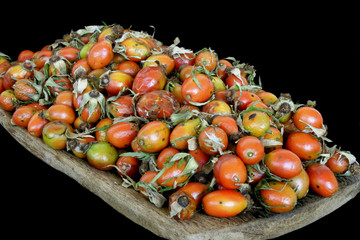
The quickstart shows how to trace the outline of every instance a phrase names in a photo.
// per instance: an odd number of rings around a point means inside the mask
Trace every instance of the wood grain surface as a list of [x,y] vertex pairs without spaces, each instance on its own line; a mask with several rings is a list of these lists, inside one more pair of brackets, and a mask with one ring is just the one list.
[[304,199],[299,201],[298,205],[293,211],[283,214],[274,214],[259,210],[248,211],[232,218],[217,218],[208,216],[202,213],[198,213],[191,219],[187,221],[179,221],[169,218],[167,208],[158,209],[133,189],[121,187],[121,178],[110,172],[99,171],[92,167],[84,160],[80,159],[65,151],[55,150],[45,145],[41,138],[35,138],[30,136],[25,129],[9,125],[10,114],[0,109],[0,123],[19,143],[44,162],[75,180],[87,189],[101,198],[117,211],[131,220],[161,237],[169,239],[265,239],[274,238],[303,227],[332,212],[356,196],[360,191],[360,175],[338,178],[340,187],[338,192],[330,198],[323,198],[311,193]]

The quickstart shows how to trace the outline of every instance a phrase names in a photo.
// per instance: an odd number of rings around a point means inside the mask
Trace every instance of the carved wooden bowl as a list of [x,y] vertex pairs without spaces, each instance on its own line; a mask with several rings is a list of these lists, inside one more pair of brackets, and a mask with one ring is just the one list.
[[99,171],[88,164],[86,160],[80,159],[65,151],[54,150],[43,143],[42,138],[35,138],[29,135],[26,129],[9,125],[10,113],[0,109],[0,123],[18,142],[40,159],[52,167],[64,173],[98,196],[120,213],[126,217],[157,235],[169,239],[240,239],[267,239],[277,237],[305,226],[321,218],[335,210],[356,196],[360,191],[360,174],[348,177],[339,177],[339,190],[330,198],[324,198],[309,192],[306,198],[299,201],[295,209],[287,213],[281,214],[274,214],[259,210],[252,210],[231,218],[217,218],[208,216],[202,213],[198,213],[191,219],[187,221],[177,221],[169,217],[167,208],[157,208],[132,188],[121,187],[122,179],[112,172]]

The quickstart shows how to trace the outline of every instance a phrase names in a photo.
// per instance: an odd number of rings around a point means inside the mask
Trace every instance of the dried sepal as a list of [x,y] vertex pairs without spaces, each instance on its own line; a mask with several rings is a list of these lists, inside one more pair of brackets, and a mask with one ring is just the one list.
[[[127,50],[125,46],[121,44],[120,44],[116,41],[115,40],[115,44],[113,48],[113,52],[119,54],[125,58],[126,60],[130,60],[130,59],[126,54],[126,50]],[[135,55],[134,57],[136,57]]]
[[293,112],[295,112],[296,108],[296,106],[292,100],[291,97],[291,95],[287,93],[286,94],[282,93],[278,99],[279,100],[275,103],[271,105],[272,110],[273,108],[274,113],[274,117],[280,121],[282,123],[283,123],[287,122],[290,118]]
[[236,183],[235,185],[239,187],[235,190],[241,193],[242,195],[246,195],[253,194],[253,191],[251,185],[248,183]]
[[77,34],[80,36],[84,36],[82,35],[88,34],[101,33],[104,28],[104,26],[102,25],[93,25],[89,26],[85,26],[85,28],[84,29],[80,29],[76,31],[76,35]]
[[108,70],[99,77],[99,87],[101,88],[105,88],[110,82],[110,74],[114,71]]
[[350,166],[352,164],[360,164],[357,161],[355,156],[348,151],[343,151],[339,150],[338,152],[339,154],[345,156],[349,161]]
[[[241,69],[242,69],[242,71],[248,75],[247,77],[247,81],[248,81],[250,85],[256,85],[254,80],[256,76],[256,69],[254,68],[255,67],[246,63],[244,63]],[[259,85],[261,88],[261,82],[259,77]]]
[[244,91],[248,91],[256,93],[261,90],[262,90],[262,87],[258,85],[246,85],[242,86],[237,82],[235,82],[235,84],[227,90],[233,90],[237,91],[235,90]]
[[314,127],[311,125],[305,122],[306,121],[298,120],[301,122],[305,124],[306,124],[307,127],[303,130],[303,132],[312,133],[316,135],[319,138],[323,139],[323,140],[328,142],[332,142],[333,141],[326,137],[325,137],[327,133],[327,127],[323,124],[322,123],[322,128],[318,128]]
[[126,188],[132,187],[137,190],[136,187],[137,189],[137,182],[136,182],[130,177],[128,175],[124,170],[115,165],[110,165],[113,167],[123,175],[119,175],[122,179],[123,181],[121,185]]
[[53,69],[53,74],[51,75],[59,75],[63,76],[68,74],[68,70],[70,65],[71,65],[70,61],[68,60],[64,57],[56,55],[54,55],[48,59],[45,63],[45,66],[50,67],[48,68],[52,67]]
[[34,81],[36,81],[40,83],[42,83],[46,80],[46,76],[43,72],[39,71],[38,71],[34,69],[33,71],[34,73]]
[[[188,154],[183,157],[187,163],[185,168],[181,174],[180,176],[184,175],[188,175],[189,177],[190,178],[197,170],[199,166],[197,162],[193,156],[187,153]],[[177,154],[174,155],[174,156],[175,157]]]
[[191,137],[187,140],[188,145],[188,149],[189,151],[198,149],[197,137],[195,136]]
[[120,154],[120,157],[123,156],[135,157],[140,160],[141,160],[141,163],[139,169],[140,174],[143,174],[148,171],[159,171],[159,170],[156,163],[156,154],[143,152],[126,152]]
[[91,129],[87,130],[89,131],[79,132],[77,130],[73,131],[71,131],[67,129],[65,133],[65,135],[67,138],[68,139],[81,139],[87,137],[92,137],[94,136],[90,134],[94,131],[95,128]]
[[238,68],[234,67],[233,69],[232,67],[229,73],[233,75],[237,78],[238,78],[241,83],[241,85],[245,85],[246,83],[242,80],[243,78],[241,74],[241,70]]
[[271,139],[267,139],[261,138],[260,140],[263,144],[263,146],[267,148],[281,146],[284,144],[280,141],[275,140]]
[[199,55],[200,53],[209,51],[209,52],[213,54],[217,57],[218,57],[217,53],[213,50],[210,48],[204,48],[200,50],[195,53],[195,56]]
[[77,151],[75,152],[86,154],[89,149],[96,141],[92,141],[87,143],[80,142],[80,140],[76,138],[71,139],[69,138],[68,138],[66,143],[66,147],[67,151]]
[[32,81],[27,79],[21,79],[21,81],[24,81],[26,85],[33,87],[34,90],[35,88],[36,93],[31,94],[24,91],[17,87],[17,84],[14,84],[12,87],[14,90],[25,95],[30,98],[32,102],[38,102],[42,94],[42,92],[43,88],[41,84],[37,84],[36,81]]
[[202,171],[206,174],[208,174],[213,171],[214,166],[216,162],[217,162],[219,158],[216,156],[211,156],[210,160],[202,167]]
[[196,209],[196,205],[195,200],[189,193],[182,191],[178,191],[169,196],[169,212],[170,218],[172,218],[180,220],[187,220],[191,218],[195,213]]
[[[179,185],[177,181],[174,181],[174,185],[171,187],[166,187],[162,188],[161,192],[175,189],[179,187],[185,186],[193,175],[194,175],[198,168],[198,164],[194,157],[190,154],[188,153],[180,152],[171,157],[169,160],[164,163],[164,168],[156,175],[152,181],[154,183],[162,176],[167,169],[173,166],[173,164],[177,164],[182,165],[185,160],[186,164],[186,165],[184,169],[177,177],[186,176],[188,180],[180,184]],[[170,178],[163,182],[163,184],[165,184],[173,179],[174,178]]]
[[181,110],[176,111],[173,113],[171,115],[169,119],[168,124],[172,126],[175,126],[182,122],[184,122],[195,116],[198,116],[199,112],[195,110],[191,110],[191,111],[188,109],[183,110],[179,109]]
[[101,111],[101,117],[104,117],[105,115],[105,98],[103,94],[96,90],[92,90],[92,91],[85,93],[83,96],[80,107],[77,110],[79,113],[80,116],[82,112],[86,105],[89,111],[89,119],[95,111],[95,109],[99,104]]
[[128,31],[123,33],[121,37],[115,40],[115,43],[120,43],[124,41],[129,38],[145,38],[153,39],[153,36],[149,34],[146,32],[142,31],[138,31],[132,30],[133,31]]
[[173,44],[169,46],[168,51],[169,49],[170,55],[171,57],[175,59],[176,58],[185,58],[187,60],[192,60],[193,58],[188,57],[187,53],[188,54],[192,54],[193,52],[192,50],[183,48],[184,47],[180,47],[176,46],[180,43],[180,39],[177,37],[176,37]]
[[73,84],[73,92],[75,95],[76,98],[78,95],[83,93],[85,89],[89,86],[89,81],[88,83],[89,78],[85,75],[81,74],[80,75],[76,75],[78,76],[76,80]]
[[263,209],[264,209],[268,212],[270,212],[270,209],[276,207],[283,207],[281,206],[270,206],[266,204],[261,196],[261,190],[270,190],[274,191],[281,192],[284,190],[288,183],[286,181],[282,189],[278,190],[275,189],[271,187],[268,181],[272,181],[269,179],[263,179],[255,186],[254,191],[254,195],[255,197],[258,201]]
[[207,104],[215,99],[215,93],[206,101],[201,103],[197,102],[189,101],[190,104],[196,106],[203,106]]
[[226,146],[222,143],[222,140],[218,137],[217,137],[215,133],[211,132],[212,133],[205,132],[205,134],[207,138],[205,139],[204,140],[204,144],[209,147],[211,148],[210,151],[216,153],[218,152],[221,155],[225,154],[224,153],[222,149]]
[[150,202],[154,204],[157,208],[161,208],[167,200],[158,190],[162,188],[157,185],[158,184],[151,182],[152,183],[143,182],[145,181],[141,181],[137,183],[136,184],[135,189],[139,190],[139,187],[141,187],[145,189],[145,191],[140,192],[147,197],[148,197]]
[[61,77],[55,75],[48,78],[47,79],[44,84],[42,94],[44,94],[45,98],[45,100],[49,100],[55,97],[56,97],[57,93],[56,91],[52,91],[52,89],[59,89],[59,91],[64,91],[69,89],[64,87],[63,83],[56,83],[55,80],[57,80]]
[[333,157],[335,154],[339,154],[338,158],[341,160],[346,159],[349,161],[349,166],[346,172],[345,172],[341,174],[337,174],[337,176],[348,176],[355,175],[360,173],[359,163],[357,161],[355,156],[348,151],[344,151],[339,148],[335,145],[334,146],[330,148],[326,148],[326,153],[321,154],[319,160],[320,163],[325,165],[329,159]]
[[143,117],[135,116],[124,117],[120,116],[121,117],[114,118],[113,121],[113,125],[114,125],[121,122],[131,122],[135,123],[139,125],[142,125],[148,123],[149,121],[148,119]]
[[80,66],[77,67],[73,74],[74,78],[76,79],[80,76],[87,75],[87,73],[86,75],[87,71],[84,67],[80,65]]
[[[235,68],[240,70],[241,73],[244,73],[248,75],[247,77],[247,81],[248,81],[250,85],[256,85],[254,81],[254,80],[256,76],[256,72],[255,67],[247,63],[241,63],[240,61],[233,57],[227,57],[226,60],[229,60],[233,62],[232,64],[233,66],[233,68],[232,68],[229,68],[228,73],[232,71],[232,69]],[[240,79],[241,79],[240,75],[236,73],[236,76]],[[261,82],[259,77],[259,85],[261,88]]]
[[235,122],[236,120],[237,126],[238,126],[241,133],[245,133],[250,131],[246,130],[244,126],[243,127],[243,122],[241,113],[239,113],[238,113],[236,118],[235,116]]

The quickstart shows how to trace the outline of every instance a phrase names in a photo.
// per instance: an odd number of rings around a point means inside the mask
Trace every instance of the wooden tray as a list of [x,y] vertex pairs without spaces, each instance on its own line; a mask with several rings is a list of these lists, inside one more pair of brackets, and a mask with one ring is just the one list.
[[64,173],[101,198],[116,210],[134,222],[151,231],[155,234],[164,238],[173,239],[265,239],[277,237],[300,228],[313,222],[335,210],[357,195],[360,191],[360,175],[339,178],[340,189],[332,198],[325,198],[309,193],[305,199],[301,200],[293,211],[283,214],[273,214],[260,210],[243,213],[235,217],[222,219],[211,217],[198,212],[190,221],[177,221],[169,218],[167,208],[159,209],[145,199],[137,192],[131,188],[127,189],[121,186],[121,178],[110,172],[99,171],[92,167],[84,160],[77,158],[68,152],[55,150],[45,145],[41,138],[31,137],[26,130],[20,127],[14,127],[9,124],[10,114],[0,108],[0,123],[20,144],[50,166]]

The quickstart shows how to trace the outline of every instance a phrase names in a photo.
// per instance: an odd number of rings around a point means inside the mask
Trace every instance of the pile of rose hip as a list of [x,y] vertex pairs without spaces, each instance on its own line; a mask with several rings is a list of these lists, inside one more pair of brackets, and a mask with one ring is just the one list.
[[180,47],[178,38],[169,46],[164,45],[146,32],[128,30],[117,24],[109,26],[89,26],[71,33],[35,52],[26,49],[20,53],[14,63],[3,53],[0,58],[0,105],[4,110],[12,112],[11,125],[26,128],[32,137],[41,137],[46,144],[55,149],[65,149],[80,158],[86,159],[96,169],[118,173],[123,179],[123,186],[132,187],[157,207],[168,206],[170,216],[179,219],[188,219],[198,210],[215,217],[228,217],[237,215],[253,206],[262,207],[268,211],[279,213],[290,211],[296,206],[298,199],[304,198],[310,190],[324,197],[331,197],[338,189],[337,177],[350,176],[357,165],[355,157],[348,152],[325,145],[332,141],[326,138],[327,130],[323,122],[322,116],[311,101],[303,105],[294,104],[289,93],[276,96],[255,82],[256,72],[253,66],[238,61],[234,58],[221,58],[213,49],[205,48],[196,52]]

